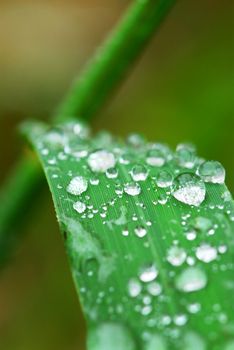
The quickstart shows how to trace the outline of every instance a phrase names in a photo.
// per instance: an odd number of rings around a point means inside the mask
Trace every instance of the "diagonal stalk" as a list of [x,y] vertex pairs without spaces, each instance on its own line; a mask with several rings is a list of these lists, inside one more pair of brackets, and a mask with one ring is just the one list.
[[[108,99],[111,93],[116,89],[128,72],[160,24],[176,0],[137,0],[130,7],[114,31],[101,48],[98,49],[93,59],[88,63],[80,77],[74,84],[64,101],[56,112],[53,121],[58,122],[70,117],[81,117],[87,119],[91,119],[94,115],[103,105]],[[31,198],[36,196],[41,187],[42,180],[40,171],[37,164],[32,160],[23,158],[20,162],[20,166],[15,168],[9,176],[10,180],[5,185],[0,194],[0,253],[8,244],[19,232],[18,218],[23,219],[22,208],[26,208],[29,212],[31,204]]]

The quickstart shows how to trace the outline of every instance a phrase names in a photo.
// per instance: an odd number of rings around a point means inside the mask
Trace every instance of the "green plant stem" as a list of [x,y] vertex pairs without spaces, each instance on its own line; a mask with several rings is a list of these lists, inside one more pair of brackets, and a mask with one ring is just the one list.
[[[64,101],[58,109],[53,118],[53,122],[59,122],[71,117],[81,117],[87,119],[91,119],[94,115],[103,105],[125,76],[148,42],[176,0],[138,0],[133,3],[104,45],[99,48],[93,59],[89,62],[78,80],[73,86]],[[0,197],[0,254],[14,237],[18,235],[19,229],[19,218],[26,218],[30,210],[31,205],[32,195],[36,196],[41,187],[41,172],[38,167],[31,159],[23,158],[18,165],[7,178],[9,179],[2,190]]]
[[9,253],[10,247],[18,240],[20,231],[19,227],[22,222],[24,222],[30,211],[33,201],[36,201],[37,196],[43,182],[42,170],[39,163],[34,159],[25,156],[14,168],[10,177],[6,182],[4,191],[2,191],[0,199],[0,265],[4,263]]
[[55,120],[63,120],[70,116],[79,116],[86,119],[90,119],[105,103],[110,95],[120,83],[135,61],[139,56],[150,39],[171,7],[175,0],[136,0],[107,40],[97,51],[93,58],[88,64],[86,68],[80,76],[77,82],[75,82],[64,101],[58,109]]

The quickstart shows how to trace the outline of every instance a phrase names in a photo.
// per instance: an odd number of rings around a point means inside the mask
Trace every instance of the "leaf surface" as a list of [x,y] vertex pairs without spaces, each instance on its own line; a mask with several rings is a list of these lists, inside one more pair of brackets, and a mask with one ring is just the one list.
[[71,121],[53,128],[41,123],[27,123],[24,128],[42,163],[54,201],[58,221],[62,231],[75,283],[85,314],[89,330],[88,350],[111,350],[200,349],[228,350],[233,348],[234,336],[233,277],[234,235],[234,206],[230,193],[225,185],[220,177],[209,178],[203,174],[197,175],[204,160],[199,158],[191,145],[180,145],[175,152],[162,144],[146,142],[140,135],[131,135],[125,142],[105,132],[92,136],[84,123]]

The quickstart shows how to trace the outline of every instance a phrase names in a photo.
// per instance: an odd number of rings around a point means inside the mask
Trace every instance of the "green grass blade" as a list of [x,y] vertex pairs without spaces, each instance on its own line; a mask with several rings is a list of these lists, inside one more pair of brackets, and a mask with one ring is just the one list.
[[[223,181],[222,169],[210,178],[200,166],[204,161],[196,156],[194,148],[190,145],[182,145],[174,152],[164,145],[148,143],[138,136],[131,136],[126,143],[106,133],[101,133],[95,136],[88,136],[87,128],[77,123],[70,123],[51,129],[43,124],[27,124],[27,132],[43,166],[52,194],[58,219],[64,238],[76,287],[86,316],[89,331],[88,350],[124,349],[129,350],[181,349],[186,350],[229,350],[233,348],[234,336],[233,272],[234,242],[234,207],[232,198]],[[192,182],[181,183],[178,189],[178,176],[185,173],[192,178]],[[201,178],[195,174],[200,169]]]
[[[80,75],[80,77],[59,107],[53,119],[54,122],[77,116],[88,119],[92,118],[99,108],[100,109],[112,93],[122,81],[129,71],[132,65],[142,52],[151,37],[158,28],[164,18],[169,11],[175,0],[149,0],[147,1],[135,1],[129,9],[106,42],[97,52]],[[11,247],[7,243],[8,237],[12,237],[12,233],[19,234],[19,221],[15,219],[20,217],[22,212],[21,207],[31,209],[31,192],[39,193],[41,186],[40,172],[30,159],[22,158],[19,163],[26,165],[13,169],[12,173],[7,177],[11,179],[4,186],[1,191],[0,197],[4,199],[0,204],[0,252],[4,249],[7,256],[6,246]],[[12,197],[12,188],[19,192]],[[18,183],[19,179],[24,180],[19,189]],[[7,197],[7,204],[4,203]],[[31,172],[27,171],[30,167]]]

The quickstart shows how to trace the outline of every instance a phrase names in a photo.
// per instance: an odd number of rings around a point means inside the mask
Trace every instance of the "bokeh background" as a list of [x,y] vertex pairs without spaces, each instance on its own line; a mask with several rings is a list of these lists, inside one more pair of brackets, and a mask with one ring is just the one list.
[[[123,136],[132,131],[144,133],[149,139],[166,142],[173,147],[180,141],[190,141],[196,144],[200,155],[221,161],[227,170],[227,184],[234,194],[234,102],[233,98],[234,84],[234,4],[232,0],[180,0],[129,77],[106,107],[92,123],[96,130],[104,128]],[[70,84],[91,54],[117,20],[130,1],[123,0],[0,0],[0,183],[4,182],[11,167],[22,151],[23,143],[17,135],[17,126],[21,120],[30,117],[47,119],[63,96]],[[35,198],[36,210],[27,214],[27,223],[23,229],[22,242],[13,253],[11,260],[0,274],[0,350],[85,350],[85,326],[68,267],[67,261],[57,226],[49,193],[46,189],[39,197]]]

